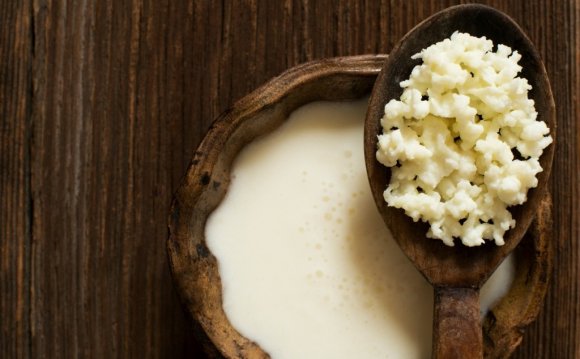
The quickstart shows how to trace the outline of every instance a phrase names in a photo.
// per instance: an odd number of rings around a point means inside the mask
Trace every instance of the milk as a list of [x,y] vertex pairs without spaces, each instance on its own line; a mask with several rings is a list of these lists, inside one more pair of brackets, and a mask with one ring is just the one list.
[[[206,228],[206,242],[218,261],[223,290],[223,306],[228,319],[241,334],[259,344],[273,359],[342,358],[430,358],[433,290],[396,245],[375,207],[366,176],[363,153],[363,125],[367,100],[348,103],[313,102],[296,110],[282,127],[271,134],[254,142],[242,151],[234,163],[231,183],[226,197],[209,219]],[[483,314],[506,293],[514,276],[514,263],[510,256],[498,269],[482,290],[481,309]]]

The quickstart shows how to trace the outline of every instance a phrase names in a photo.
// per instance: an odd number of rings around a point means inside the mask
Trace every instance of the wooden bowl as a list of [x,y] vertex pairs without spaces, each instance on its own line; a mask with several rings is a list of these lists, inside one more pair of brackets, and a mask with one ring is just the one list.
[[[205,221],[224,197],[228,187],[232,162],[243,147],[258,137],[270,132],[282,124],[295,109],[307,103],[320,100],[354,100],[369,94],[386,57],[381,54],[320,60],[295,67],[275,78],[239,101],[215,121],[195,153],[187,172],[174,198],[169,219],[169,237],[167,245],[173,278],[185,306],[193,320],[198,340],[210,358],[266,358],[270,357],[257,344],[242,336],[228,321],[222,307],[221,282],[216,259],[205,245]],[[530,229],[516,250],[516,277],[507,295],[485,316],[483,326],[485,358],[501,358],[509,356],[521,341],[524,328],[536,318],[542,303],[551,271],[552,255],[550,198],[546,196]]]

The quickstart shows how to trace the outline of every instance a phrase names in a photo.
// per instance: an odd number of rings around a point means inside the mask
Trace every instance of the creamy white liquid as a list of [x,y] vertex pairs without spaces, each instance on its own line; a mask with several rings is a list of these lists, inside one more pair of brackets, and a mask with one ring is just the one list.
[[[362,100],[350,103],[313,103],[298,109],[280,129],[248,146],[235,161],[229,193],[207,222],[206,233],[208,246],[218,260],[223,289],[224,309],[230,321],[241,334],[257,343],[275,359],[430,358],[433,292],[431,287],[402,253],[390,235],[377,211],[368,186],[363,157],[363,124],[367,101]],[[506,293],[514,275],[514,262],[508,257],[482,290],[481,304],[483,313]]]

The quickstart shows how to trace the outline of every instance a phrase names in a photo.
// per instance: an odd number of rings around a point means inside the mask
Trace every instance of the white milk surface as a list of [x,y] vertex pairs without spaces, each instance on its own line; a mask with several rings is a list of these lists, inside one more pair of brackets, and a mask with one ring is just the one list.
[[[218,260],[223,289],[224,309],[230,321],[241,334],[257,343],[275,359],[395,358],[400,359],[429,358],[431,350],[431,331],[433,292],[431,287],[398,248],[375,208],[365,172],[363,152],[363,126],[367,100],[348,103],[319,102],[308,104],[295,111],[281,128],[245,148],[234,163],[232,179],[227,196],[209,219],[206,228],[206,238],[209,248]],[[514,262],[509,258],[499,268],[482,291],[482,312],[486,310],[505,294],[514,276]]]

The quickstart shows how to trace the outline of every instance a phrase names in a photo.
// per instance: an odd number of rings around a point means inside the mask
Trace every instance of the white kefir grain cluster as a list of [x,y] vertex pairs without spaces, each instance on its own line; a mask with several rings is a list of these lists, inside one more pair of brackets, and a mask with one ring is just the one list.
[[538,160],[542,152],[552,141],[546,123],[538,121],[533,101],[527,97],[531,87],[525,78],[517,77],[522,68],[517,64],[522,55],[501,44],[493,51],[493,41],[457,32],[449,38],[428,47],[412,57],[422,59],[422,63],[413,69],[410,78],[400,84],[404,89],[399,101],[394,99],[386,104],[384,116],[381,121],[383,132],[378,138],[377,159],[392,170],[391,181],[383,195],[388,205],[402,209],[416,221],[420,220],[430,223],[428,237],[441,239],[447,245],[454,246],[454,238],[460,238],[465,246],[477,246],[492,238],[497,245],[504,245],[504,233],[516,224],[506,207],[525,203],[528,189],[538,186],[536,176],[542,169]]

